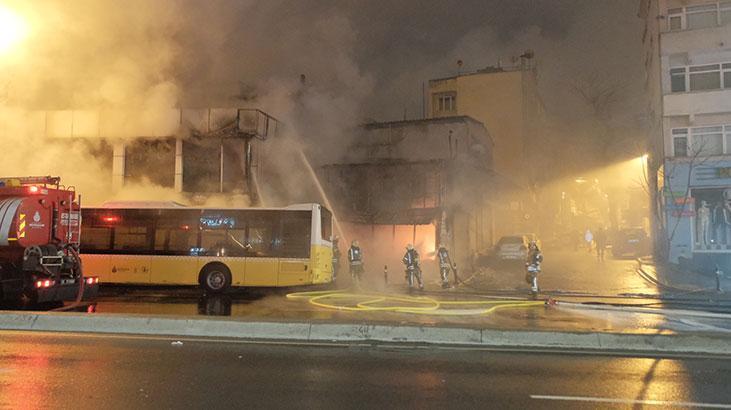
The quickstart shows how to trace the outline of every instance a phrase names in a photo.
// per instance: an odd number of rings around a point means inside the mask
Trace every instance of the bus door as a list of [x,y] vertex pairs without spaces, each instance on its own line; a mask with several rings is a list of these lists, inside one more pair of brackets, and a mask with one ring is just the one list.
[[245,286],[277,286],[278,264],[279,260],[276,253],[276,245],[278,233],[279,211],[255,211],[253,212],[247,212],[246,231],[246,249],[247,247],[245,282]]

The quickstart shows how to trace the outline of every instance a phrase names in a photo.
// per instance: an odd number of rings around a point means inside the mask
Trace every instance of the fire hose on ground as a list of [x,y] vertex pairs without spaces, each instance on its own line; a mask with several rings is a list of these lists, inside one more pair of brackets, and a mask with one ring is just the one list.
[[306,299],[311,305],[323,308],[343,311],[364,312],[385,312],[450,316],[486,315],[501,309],[522,308],[545,306],[546,301],[504,300],[440,300],[433,297],[370,293],[358,293],[347,291],[337,291],[327,290],[325,291],[297,292],[288,294],[287,299]]

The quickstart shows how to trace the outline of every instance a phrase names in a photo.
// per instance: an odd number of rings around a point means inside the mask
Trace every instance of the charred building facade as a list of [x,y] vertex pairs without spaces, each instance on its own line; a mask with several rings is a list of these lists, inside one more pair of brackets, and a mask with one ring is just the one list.
[[366,249],[376,260],[398,264],[404,245],[413,242],[424,258],[432,258],[437,245],[444,242],[452,252],[452,257],[462,266],[469,266],[477,252],[483,251],[492,245],[495,235],[495,209],[490,197],[498,188],[499,179],[493,171],[493,142],[484,125],[470,117],[457,116],[421,120],[373,123],[362,126],[343,163],[325,165],[319,169],[339,217],[346,227],[348,235],[366,245]]
[[[260,204],[257,186],[262,177],[267,148],[266,139],[277,135],[279,123],[274,117],[260,110],[251,108],[223,108],[177,109],[172,108],[147,112],[143,110],[78,110],[0,111],[0,136],[5,131],[9,134],[23,134],[47,144],[62,146],[80,142],[85,148],[79,152],[67,149],[70,161],[90,161],[83,155],[90,155],[102,165],[103,173],[94,177],[108,182],[117,191],[129,184],[140,183],[176,192],[194,202],[202,202],[213,195],[229,198],[239,195],[243,200],[233,203]],[[13,130],[13,124],[22,124],[23,130]]]

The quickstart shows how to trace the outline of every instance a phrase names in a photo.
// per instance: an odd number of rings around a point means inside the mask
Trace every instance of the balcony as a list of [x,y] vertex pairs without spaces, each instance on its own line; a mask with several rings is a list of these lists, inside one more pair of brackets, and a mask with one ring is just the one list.
[[731,89],[725,89],[723,90],[701,91],[695,92],[667,94],[663,96],[664,112],[664,116],[675,116],[695,114],[731,113]]
[[676,31],[663,32],[661,35],[661,55],[665,56],[678,53],[690,52],[704,50],[712,50],[716,49],[720,50],[728,46],[731,38],[731,25],[726,25],[706,28]]

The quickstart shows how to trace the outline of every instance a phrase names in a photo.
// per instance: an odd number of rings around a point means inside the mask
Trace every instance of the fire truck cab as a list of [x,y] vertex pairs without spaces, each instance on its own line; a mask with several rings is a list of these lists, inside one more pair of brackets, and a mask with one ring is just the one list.
[[0,300],[28,300],[33,303],[88,299],[95,297],[98,291],[98,278],[83,276],[81,261],[78,255],[80,238],[80,204],[74,188],[60,185],[60,177],[43,176],[39,177],[14,177],[0,178]]

